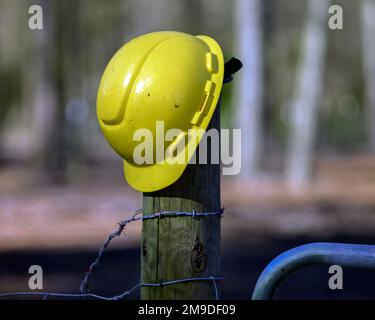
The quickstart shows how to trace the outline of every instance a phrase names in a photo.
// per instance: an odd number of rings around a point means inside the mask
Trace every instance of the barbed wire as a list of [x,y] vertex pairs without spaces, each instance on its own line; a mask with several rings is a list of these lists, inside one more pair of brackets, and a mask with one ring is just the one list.
[[80,285],[80,292],[83,293],[87,293],[88,291],[89,280],[93,273],[95,268],[99,266],[99,263],[103,255],[105,250],[113,239],[120,236],[123,232],[127,224],[134,221],[140,220],[140,218],[136,216],[142,213],[142,209],[138,209],[132,217],[128,219],[120,221],[118,224],[119,225],[118,229],[110,234],[100,248],[98,254],[96,258],[90,265],[88,270],[85,274],[83,279]]
[[158,283],[140,283],[118,295],[113,296],[109,297],[103,296],[97,294],[89,293],[64,293],[42,292],[18,292],[4,293],[0,294],[0,297],[23,296],[43,296],[43,300],[47,300],[49,296],[50,297],[80,298],[85,298],[89,297],[100,300],[120,300],[135,293],[144,287],[162,287],[182,283],[198,281],[208,281],[212,282],[214,287],[215,299],[219,301],[219,294],[217,285],[216,281],[224,280],[224,277],[215,277],[211,276],[209,277],[185,278],[176,280],[166,281],[162,281]]
[[160,287],[189,282],[200,281],[209,281],[213,283],[215,298],[217,301],[219,297],[218,287],[216,282],[224,279],[225,278],[215,276],[205,277],[191,277],[173,280],[161,281],[158,283],[140,283],[118,295],[110,297],[106,297],[88,292],[89,290],[89,282],[103,255],[107,247],[114,238],[119,237],[124,232],[125,228],[129,223],[142,220],[142,221],[165,217],[190,217],[194,218],[223,215],[224,211],[224,207],[218,210],[210,212],[197,212],[193,209],[191,212],[171,211],[159,211],[159,212],[144,216],[145,215],[139,216],[143,211],[142,209],[136,210],[133,216],[129,219],[121,220],[118,224],[118,229],[109,235],[99,249],[97,257],[90,265],[88,270],[85,274],[79,289],[80,293],[64,293],[42,292],[19,292],[1,293],[0,297],[21,296],[43,296],[43,300],[47,300],[50,297],[83,298],[91,297],[92,298],[102,300],[120,300],[135,293],[144,287]]
[[120,236],[124,231],[125,227],[130,223],[135,221],[144,220],[142,221],[149,220],[164,217],[180,217],[184,216],[197,217],[204,217],[216,215],[222,215],[224,211],[224,208],[219,209],[221,210],[210,212],[197,212],[193,209],[191,212],[171,211],[160,211],[156,213],[144,216],[145,215],[139,216],[143,211],[142,209],[138,209],[132,217],[128,219],[123,220],[118,223],[119,226],[117,230],[110,234],[100,248],[97,256],[93,263],[89,266],[89,270],[85,274],[80,286],[80,293],[87,293],[88,291],[89,281],[94,271],[99,265],[99,263],[103,255],[105,250],[113,239]]

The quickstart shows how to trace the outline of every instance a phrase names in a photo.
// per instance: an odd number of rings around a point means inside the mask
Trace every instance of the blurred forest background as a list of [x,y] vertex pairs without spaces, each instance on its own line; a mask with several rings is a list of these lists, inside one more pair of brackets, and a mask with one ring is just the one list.
[[[223,285],[223,298],[248,298],[258,275],[269,260],[282,251],[309,241],[338,241],[375,243],[375,0],[178,0],[83,0],[77,1],[37,0],[0,0],[0,291],[25,290],[28,267],[32,264],[46,265],[45,285],[47,290],[74,291],[101,242],[119,220],[141,207],[141,194],[131,190],[123,179],[121,161],[104,140],[96,120],[95,102],[99,81],[106,64],[120,46],[135,36],[152,31],[169,30],[208,35],[219,41],[227,61],[234,55],[242,60],[245,66],[222,91],[222,128],[242,128],[242,170],[239,176],[222,178],[222,200],[227,212],[223,222],[223,273],[227,280]],[[327,269],[312,268],[292,276],[279,295],[285,298],[322,298],[375,297],[370,285],[375,282],[375,275],[361,271],[348,271],[348,288],[341,293],[329,291]],[[126,239],[117,240],[97,276],[96,291],[104,293],[116,293],[137,281],[139,266],[138,255],[140,224],[128,228]],[[43,9],[44,30],[29,30],[29,6],[39,4]],[[330,5],[340,5],[343,10],[343,29],[332,30],[328,26]]]

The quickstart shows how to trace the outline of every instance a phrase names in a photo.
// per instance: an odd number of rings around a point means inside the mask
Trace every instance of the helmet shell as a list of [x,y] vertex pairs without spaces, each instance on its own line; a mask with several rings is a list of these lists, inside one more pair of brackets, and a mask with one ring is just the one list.
[[[111,59],[104,72],[99,86],[97,100],[97,114],[99,123],[105,137],[114,150],[124,159],[124,168],[125,178],[132,187],[139,191],[148,192],[162,189],[176,181],[182,174],[188,163],[188,158],[185,164],[169,164],[164,160],[159,161],[155,158],[154,164],[137,165],[133,158],[134,150],[140,142],[133,139],[134,133],[139,129],[148,129],[154,137],[153,152],[155,157],[157,146],[155,142],[157,121],[163,121],[165,132],[176,127],[186,133],[190,129],[206,129],[212,116],[219,98],[222,86],[224,69],[224,60],[220,47],[212,38],[205,36],[195,36],[178,32],[156,32],[136,37],[124,45]],[[164,150],[173,141],[164,143]],[[195,149],[200,141],[193,141]]]

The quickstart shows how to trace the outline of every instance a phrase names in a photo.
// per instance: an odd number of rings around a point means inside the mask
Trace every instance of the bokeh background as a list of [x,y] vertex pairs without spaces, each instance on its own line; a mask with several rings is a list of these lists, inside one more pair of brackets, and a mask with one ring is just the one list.
[[[35,263],[44,267],[44,290],[67,292],[77,291],[82,277],[102,241],[116,226],[116,222],[127,217],[141,207],[142,195],[132,190],[123,179],[121,160],[106,143],[96,122],[95,101],[99,80],[107,62],[120,46],[135,36],[152,31],[171,30],[210,35],[221,44],[227,61],[233,56],[241,59],[245,66],[222,91],[222,128],[242,128],[242,169],[240,175],[222,178],[222,204],[227,208],[222,223],[222,269],[225,280],[222,284],[222,297],[229,299],[249,299],[258,276],[267,263],[278,254],[297,245],[314,241],[330,241],[375,244],[375,19],[375,0],[325,0],[133,0],[27,1],[0,0],[0,292],[27,290],[28,268]],[[277,297],[287,299],[317,299],[374,298],[375,273],[363,270],[344,270],[344,291],[328,290],[328,267],[314,266],[295,272],[282,286]],[[107,295],[118,294],[139,281],[139,245],[141,224],[132,224],[126,234],[112,244],[94,278],[92,290]],[[34,4],[42,5],[44,14],[44,30],[28,29],[29,7]],[[328,27],[329,5],[340,5],[343,10],[343,29],[333,30]]]

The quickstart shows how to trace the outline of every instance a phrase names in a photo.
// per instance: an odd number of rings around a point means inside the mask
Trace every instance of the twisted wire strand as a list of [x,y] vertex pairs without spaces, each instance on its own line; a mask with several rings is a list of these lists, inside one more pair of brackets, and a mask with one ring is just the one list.
[[123,233],[126,226],[131,222],[143,220],[143,221],[148,220],[165,217],[189,217],[189,216],[194,218],[199,217],[204,217],[222,215],[224,212],[224,208],[220,208],[219,210],[210,212],[197,212],[194,210],[191,212],[169,211],[161,211],[148,215],[138,216],[143,212],[142,209],[137,210],[131,218],[123,220],[118,223],[119,226],[117,230],[110,234],[100,248],[98,254],[96,258],[90,265],[88,270],[85,274],[83,279],[80,285],[80,293],[88,293],[89,289],[89,281],[93,274],[94,270],[98,267],[105,250],[113,239],[119,237]]
[[145,215],[140,216],[142,209],[137,210],[131,218],[122,220],[118,223],[118,229],[109,235],[99,249],[97,257],[90,265],[88,270],[85,274],[79,289],[80,293],[64,293],[42,292],[32,292],[28,291],[22,292],[17,292],[1,293],[0,297],[29,296],[43,296],[43,300],[47,300],[49,297],[72,298],[91,298],[101,300],[120,300],[135,293],[144,287],[159,287],[172,285],[182,283],[197,281],[209,281],[213,283],[213,286],[216,300],[219,300],[219,293],[216,281],[222,280],[225,278],[212,276],[208,277],[193,277],[166,281],[162,281],[159,283],[140,283],[118,295],[107,297],[88,292],[90,279],[94,271],[99,265],[99,263],[106,249],[112,240],[120,236],[124,232],[125,228],[129,223],[142,220],[148,220],[166,217],[190,217],[194,218],[223,215],[224,208],[218,209],[220,210],[209,212],[197,212],[194,210],[191,212],[167,211],[159,211],[159,212],[144,216]]
[[215,299],[218,300],[219,298],[218,288],[216,282],[225,279],[222,277],[215,277],[211,276],[209,277],[198,277],[184,278],[175,280],[167,281],[163,281],[159,283],[140,283],[118,295],[107,297],[91,293],[65,293],[43,292],[18,292],[4,293],[0,294],[0,297],[29,296],[43,296],[43,300],[47,300],[49,297],[72,298],[86,298],[88,297],[99,300],[121,300],[128,296],[129,296],[140,290],[143,287],[160,287],[173,285],[181,283],[191,282],[198,281],[208,281],[212,282],[214,287]]

